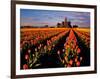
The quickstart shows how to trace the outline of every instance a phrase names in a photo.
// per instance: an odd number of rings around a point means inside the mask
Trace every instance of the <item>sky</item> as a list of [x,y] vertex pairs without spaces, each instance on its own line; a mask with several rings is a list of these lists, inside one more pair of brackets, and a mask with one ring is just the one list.
[[56,26],[59,21],[60,24],[63,20],[64,22],[65,17],[67,17],[67,20],[71,22],[71,25],[78,25],[80,27],[90,27],[90,13],[88,12],[81,12],[77,11],[79,12],[71,11],[62,11],[48,10],[43,10],[29,9],[20,9],[20,25],[23,26],[32,26],[43,27],[44,25],[55,26]]

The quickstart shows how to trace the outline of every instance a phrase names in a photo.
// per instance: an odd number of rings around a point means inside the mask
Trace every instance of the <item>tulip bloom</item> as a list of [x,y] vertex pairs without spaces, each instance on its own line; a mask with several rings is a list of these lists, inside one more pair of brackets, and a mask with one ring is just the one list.
[[78,67],[80,66],[80,62],[78,60],[76,63],[77,68]]
[[68,63],[67,67],[71,67],[70,63],[69,65]]
[[78,48],[77,51],[78,55],[81,51],[80,48]]
[[23,67],[23,69],[28,69],[28,65],[26,64],[24,64]]
[[82,59],[84,58],[80,57],[80,61],[82,61]]
[[77,62],[77,58],[75,58],[75,62]]
[[28,49],[28,53],[32,52],[30,51],[32,50]]
[[26,61],[27,60],[29,59],[29,55],[27,53],[25,56]]
[[58,56],[60,53],[59,49],[57,52]]
[[69,63],[71,66],[73,64],[73,60],[70,60]]

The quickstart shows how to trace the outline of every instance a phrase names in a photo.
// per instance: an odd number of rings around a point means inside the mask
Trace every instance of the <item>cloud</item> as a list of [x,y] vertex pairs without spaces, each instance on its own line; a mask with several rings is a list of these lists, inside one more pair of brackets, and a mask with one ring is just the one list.
[[54,22],[42,22],[33,21],[29,22],[21,22],[21,24],[19,25],[24,26],[41,26],[48,25],[57,24]]

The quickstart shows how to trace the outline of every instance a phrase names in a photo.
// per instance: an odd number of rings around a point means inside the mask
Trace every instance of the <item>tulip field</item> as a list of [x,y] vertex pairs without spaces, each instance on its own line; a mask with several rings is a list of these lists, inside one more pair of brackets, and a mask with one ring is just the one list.
[[28,69],[45,68],[50,68],[71,67],[77,67],[90,66],[90,29],[88,28],[21,28],[20,33],[20,67],[21,65],[20,69]]

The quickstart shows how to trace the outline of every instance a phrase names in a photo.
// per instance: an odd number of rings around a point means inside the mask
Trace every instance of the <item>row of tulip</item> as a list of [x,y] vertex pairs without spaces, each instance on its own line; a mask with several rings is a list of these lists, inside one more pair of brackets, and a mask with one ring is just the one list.
[[20,45],[22,49],[26,43],[31,43],[32,45],[36,45],[38,42],[38,44],[42,42],[44,40],[51,37],[56,35],[64,31],[65,30],[59,29],[54,29],[50,30],[47,29],[43,30],[31,30],[25,31],[21,31],[21,40]]
[[83,57],[80,55],[81,51],[80,47],[78,45],[76,37],[73,31],[74,30],[70,30],[69,36],[66,38],[66,41],[64,45],[63,53],[60,52],[62,51],[58,51],[58,54],[61,61],[65,67],[74,67],[77,66],[75,67],[79,66],[78,67],[82,64],[81,63]]
[[[41,43],[34,48],[35,47],[29,48],[31,47],[28,43],[28,46],[30,46],[28,49],[26,46],[25,50],[23,48],[21,51],[24,57],[24,62],[25,62],[22,67],[22,69],[31,69],[33,67],[37,67],[41,65],[41,62],[39,61],[39,57],[44,54],[46,53],[50,53],[50,51],[54,49],[55,46],[63,36],[67,34],[69,30],[68,29],[64,30],[59,29],[59,34],[56,35],[45,41],[47,43]],[[52,33],[54,33],[53,36],[55,34],[54,30],[52,30]],[[22,51],[24,50],[24,52]],[[45,32],[44,33],[45,35]]]
[[81,31],[75,30],[73,30],[77,33],[78,37],[82,38],[81,39],[88,48],[90,47],[90,33],[88,32]]

